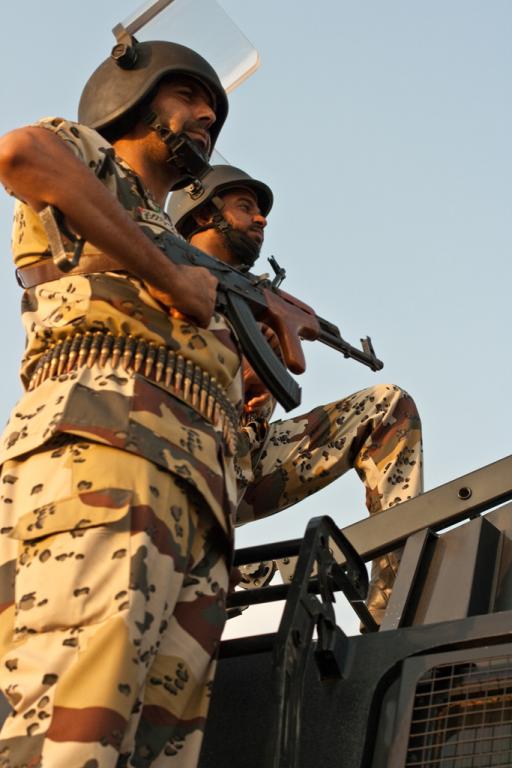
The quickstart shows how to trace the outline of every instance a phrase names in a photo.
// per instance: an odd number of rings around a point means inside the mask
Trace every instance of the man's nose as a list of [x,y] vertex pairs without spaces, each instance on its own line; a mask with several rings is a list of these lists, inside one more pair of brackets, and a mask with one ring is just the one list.
[[253,219],[255,223],[259,224],[259,225],[263,230],[267,225],[267,220],[265,216],[264,216],[260,213],[254,215]]
[[216,119],[216,114],[213,108],[209,102],[205,99],[200,99],[197,106],[196,111],[195,117],[202,125],[205,129],[209,129],[214,123]]

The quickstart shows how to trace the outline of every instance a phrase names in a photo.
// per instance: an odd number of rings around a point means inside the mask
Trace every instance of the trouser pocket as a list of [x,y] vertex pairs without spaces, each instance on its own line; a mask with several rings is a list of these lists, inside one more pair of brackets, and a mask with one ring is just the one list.
[[16,634],[43,632],[82,626],[102,621],[118,611],[127,598],[129,586],[130,560],[130,506],[127,502],[119,506],[96,506],[84,516],[83,503],[78,497],[63,500],[51,505],[51,509],[44,512],[44,524],[38,527],[37,521],[41,519],[41,509],[21,517],[11,536],[18,540],[19,554],[15,582],[15,613],[14,628]]

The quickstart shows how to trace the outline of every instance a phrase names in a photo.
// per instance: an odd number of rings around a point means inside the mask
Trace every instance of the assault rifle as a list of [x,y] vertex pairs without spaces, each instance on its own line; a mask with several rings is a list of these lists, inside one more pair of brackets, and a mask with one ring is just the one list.
[[[318,316],[312,308],[279,288],[286,274],[273,257],[269,260],[276,276],[271,280],[268,274],[257,276],[247,271],[243,272],[196,248],[169,231],[156,235],[150,228],[142,226],[142,231],[174,264],[200,266],[209,270],[218,280],[216,309],[229,320],[238,338],[244,353],[256,373],[279,403],[287,412],[301,403],[301,389],[286,368],[297,374],[304,373],[306,365],[300,339],[319,341],[339,351],[347,358],[352,358],[376,371],[382,369],[383,364],[376,356],[369,336],[361,340],[362,349],[354,347],[343,339],[337,326]],[[55,265],[61,273],[70,273],[78,266],[85,241],[70,231],[60,211],[52,206],[47,206],[39,214],[48,237]],[[275,353],[258,326],[258,321],[266,324],[277,334],[286,367]],[[70,254],[64,246],[61,236],[62,231],[75,244]],[[21,270],[17,270],[18,281],[23,288],[34,283],[27,283],[22,279]]]
[[[279,288],[286,273],[273,258],[269,260],[276,274],[272,281],[267,274],[258,276],[248,272],[243,272],[197,249],[170,233],[156,235],[149,229],[143,228],[145,233],[166,255],[176,265],[191,265],[205,267],[219,280],[216,309],[227,318],[233,327],[245,355],[257,374],[284,409],[289,411],[301,403],[301,389],[286,368],[296,374],[304,373],[306,365],[300,339],[319,341],[339,351],[347,358],[352,358],[376,371],[383,367],[383,363],[376,357],[370,338],[361,339],[362,349],[354,347],[343,339],[338,328],[327,320],[317,316],[312,308]],[[258,326],[258,322],[262,322],[272,328],[278,336],[286,367],[272,349]]]

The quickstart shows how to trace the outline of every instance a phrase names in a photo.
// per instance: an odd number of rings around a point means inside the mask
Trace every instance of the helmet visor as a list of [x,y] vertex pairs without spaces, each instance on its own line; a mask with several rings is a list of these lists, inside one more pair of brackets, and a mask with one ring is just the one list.
[[206,59],[216,71],[226,92],[233,90],[253,73],[259,67],[259,56],[257,51],[228,15],[215,0],[148,0],[135,12],[122,22],[125,29],[140,41],[160,40],[179,43],[188,46]]

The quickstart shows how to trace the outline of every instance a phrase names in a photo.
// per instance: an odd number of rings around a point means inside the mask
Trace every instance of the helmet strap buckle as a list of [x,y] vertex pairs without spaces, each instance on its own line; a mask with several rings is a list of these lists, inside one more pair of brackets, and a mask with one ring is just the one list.
[[211,170],[209,159],[206,154],[202,152],[195,142],[190,139],[184,132],[177,134],[163,126],[155,113],[151,112],[146,119],[147,124],[157,133],[159,137],[166,145],[169,151],[169,156],[167,162],[173,165],[188,176],[194,181],[200,179]]
[[[212,219],[212,223],[215,229],[222,233],[225,233],[231,231],[231,226],[226,220],[220,211],[213,215]],[[214,200],[211,201],[215,204]]]

